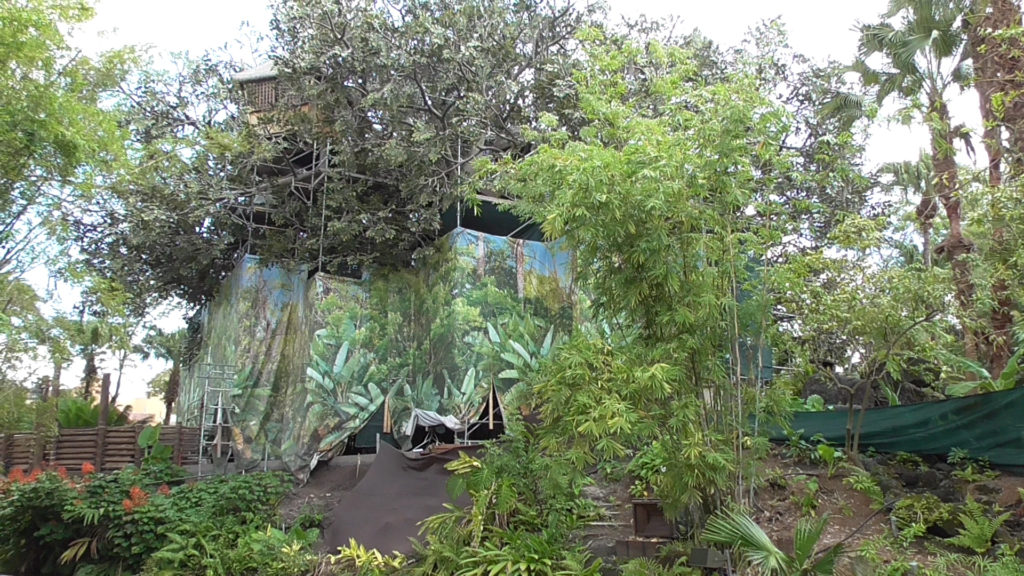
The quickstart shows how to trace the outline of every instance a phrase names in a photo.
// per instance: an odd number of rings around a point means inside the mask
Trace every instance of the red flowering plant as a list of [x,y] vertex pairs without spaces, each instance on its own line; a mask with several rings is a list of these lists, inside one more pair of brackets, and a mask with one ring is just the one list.
[[21,467],[12,469],[7,476],[7,481],[10,483],[15,483],[19,484],[24,482],[26,476],[24,471]]
[[277,504],[291,486],[289,477],[270,474],[257,474],[219,478],[173,488],[165,483],[177,480],[149,470],[129,469],[99,475],[92,470],[80,480],[63,478],[60,470],[39,472],[31,483],[25,470],[12,474],[17,481],[8,481],[8,493],[3,495],[0,507],[0,569],[25,574],[85,573],[82,568],[94,566],[100,569],[116,565],[123,573],[140,573],[149,561],[166,573],[203,573],[203,566],[193,563],[198,557],[189,556],[179,564],[157,553],[169,543],[172,534],[198,549],[200,540],[219,550],[236,551],[239,540],[256,531],[263,531],[275,518]]
[[[91,475],[80,487],[80,495],[65,508],[64,517],[67,522],[81,526],[88,539],[68,548],[64,561],[89,562],[100,559],[115,560],[126,569],[138,572],[147,557],[159,549],[165,540],[163,529],[167,516],[173,516],[172,503],[165,498],[153,499],[148,487],[154,485],[154,479],[138,469],[130,468],[116,472]],[[93,551],[99,558],[90,558]]]
[[63,512],[77,495],[75,488],[57,472],[36,470],[27,475],[21,468],[11,471],[3,491],[3,500],[0,506],[0,559],[5,567],[14,567],[16,572],[24,574],[41,574],[54,572],[59,554],[76,533],[75,528],[64,521]]

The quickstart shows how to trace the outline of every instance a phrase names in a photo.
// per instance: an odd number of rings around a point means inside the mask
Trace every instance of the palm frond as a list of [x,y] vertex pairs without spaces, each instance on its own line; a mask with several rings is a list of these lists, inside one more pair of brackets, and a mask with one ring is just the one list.
[[822,534],[827,522],[827,515],[820,518],[803,518],[798,521],[796,528],[794,540],[794,555],[798,565],[803,565],[814,555],[817,544]]
[[717,513],[709,519],[703,537],[708,543],[725,546],[739,553],[746,562],[769,576],[788,576],[789,558],[770,539],[760,527],[744,513],[735,511],[726,511]]

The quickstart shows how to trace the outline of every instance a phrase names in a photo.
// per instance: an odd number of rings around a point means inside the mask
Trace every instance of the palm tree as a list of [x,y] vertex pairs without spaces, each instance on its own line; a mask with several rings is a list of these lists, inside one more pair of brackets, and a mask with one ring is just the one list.
[[144,360],[152,356],[165,361],[171,362],[171,368],[168,374],[162,394],[165,406],[164,425],[169,425],[172,412],[180,390],[181,366],[186,339],[186,330],[182,329],[172,332],[165,332],[157,327],[143,338],[143,355]]
[[[1024,87],[1019,71],[1024,63],[1024,44],[1019,35],[1005,33],[1020,26],[1022,14],[1018,0],[974,0],[967,30],[968,47],[976,75],[974,86],[979,96],[979,106],[984,128],[982,139],[988,158],[988,185],[994,189],[1002,186],[1004,153],[1012,172],[1019,172],[1024,151],[1024,100],[1017,96]],[[992,284],[992,308],[990,316],[990,329],[986,337],[990,352],[987,371],[997,379],[1008,364],[1011,354],[1011,337],[1014,302],[1007,274],[998,272]],[[998,224],[992,231],[993,245],[1005,242],[1007,229]],[[1004,142],[1004,133],[1009,136],[1009,142]]]
[[[916,161],[904,161],[884,164],[880,170],[883,174],[887,174],[893,178],[893,186],[902,189],[906,195],[916,194],[921,196],[921,203],[918,208],[918,215],[922,204],[932,205],[936,204],[932,162],[931,157],[922,151],[920,158]],[[926,227],[919,218],[919,226],[922,237],[922,260],[926,268],[931,268],[932,264],[931,227],[930,221]]]
[[827,517],[815,518],[802,518],[797,524],[794,539],[794,551],[792,555],[787,554],[777,547],[759,526],[744,513],[735,511],[720,511],[709,519],[704,532],[704,540],[708,543],[727,547],[738,554],[741,562],[766,576],[830,576],[834,573],[836,561],[842,552],[842,545],[837,545],[818,551],[818,544],[827,522]]
[[[903,112],[919,111],[930,132],[931,154],[934,171],[934,196],[922,195],[917,214],[922,232],[929,235],[938,209],[935,198],[941,203],[949,222],[949,234],[934,250],[949,259],[953,273],[957,300],[962,312],[969,309],[974,299],[974,288],[970,265],[966,257],[973,249],[973,243],[963,235],[962,210],[954,145],[957,139],[965,138],[967,130],[952,125],[946,95],[952,87],[964,85],[972,76],[963,23],[968,8],[966,0],[893,0],[881,23],[860,25],[859,57],[852,67],[861,77],[865,85],[876,88],[876,99],[880,104],[895,95],[907,105]],[[970,360],[978,360],[977,339],[973,329],[965,326],[965,353]],[[876,56],[882,56],[882,67],[872,68],[868,62]]]

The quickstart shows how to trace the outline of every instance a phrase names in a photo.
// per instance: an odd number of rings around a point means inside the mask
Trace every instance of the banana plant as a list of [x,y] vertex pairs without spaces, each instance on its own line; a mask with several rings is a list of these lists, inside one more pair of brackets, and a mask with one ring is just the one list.
[[359,431],[383,404],[387,396],[393,392],[396,385],[389,385],[383,381],[383,374],[379,371],[372,353],[352,346],[355,333],[355,327],[347,324],[338,336],[323,330],[316,332],[310,364],[307,368],[307,389],[309,393],[307,401],[311,417],[328,425],[331,430],[321,441],[320,450],[327,450],[343,442],[351,435]]
[[521,381],[527,378],[538,369],[541,361],[549,356],[555,343],[555,337],[553,328],[549,329],[543,341],[539,344],[530,338],[525,328],[519,326],[514,337],[499,326],[487,323],[487,337],[490,345],[499,361],[490,361],[492,367],[500,369],[497,374],[497,378],[505,380]]
[[946,355],[947,364],[961,367],[967,372],[971,372],[975,375],[975,379],[949,385],[946,390],[946,394],[950,396],[964,396],[979,392],[989,392],[1009,390],[1017,387],[1021,374],[1021,361],[1024,357],[1024,346],[1019,346],[1017,350],[1009,359],[1006,367],[998,378],[993,379],[991,375],[983,366],[976,362],[951,355]]
[[483,398],[488,389],[487,384],[479,379],[477,369],[472,366],[464,376],[460,384],[452,381],[446,370],[444,374],[446,383],[442,404],[443,409],[458,418],[463,422],[471,416],[473,411],[480,407]]

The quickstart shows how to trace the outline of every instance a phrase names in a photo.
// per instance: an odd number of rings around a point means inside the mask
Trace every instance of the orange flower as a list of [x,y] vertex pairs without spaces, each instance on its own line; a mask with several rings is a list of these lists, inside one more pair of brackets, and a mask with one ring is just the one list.
[[130,501],[134,509],[135,508],[145,506],[150,495],[138,486],[133,486],[130,491]]
[[25,482],[30,484],[35,482],[39,477],[42,473],[40,469],[36,468],[37,469],[33,469],[29,476],[26,478]]
[[90,462],[83,462],[81,466],[81,471],[84,476],[92,475],[96,470],[94,465]]
[[68,478],[68,472],[66,468],[64,467],[58,467],[57,469],[57,473],[59,477],[63,480],[67,480]]
[[170,495],[171,491],[171,490],[167,484],[162,484],[158,489],[158,493],[164,496],[166,496]]
[[129,499],[125,499],[122,503],[124,510],[128,513],[132,513],[133,511],[134,506],[133,502]]
[[20,468],[15,468],[9,473],[8,477],[9,481],[16,483],[22,483],[25,481],[25,477],[24,470]]

